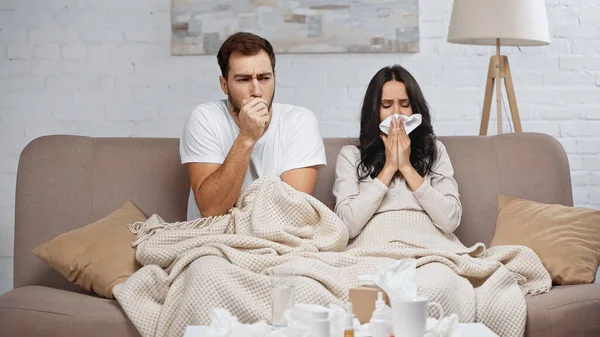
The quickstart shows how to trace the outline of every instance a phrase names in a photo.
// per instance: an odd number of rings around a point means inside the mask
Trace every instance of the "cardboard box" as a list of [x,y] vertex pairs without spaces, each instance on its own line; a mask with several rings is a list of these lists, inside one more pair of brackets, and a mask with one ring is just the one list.
[[368,323],[375,308],[375,303],[380,290],[383,294],[383,298],[386,304],[390,307],[389,299],[386,293],[377,286],[362,286],[364,287],[350,288],[349,291],[349,300],[352,304],[353,309],[353,313],[360,322],[362,324]]

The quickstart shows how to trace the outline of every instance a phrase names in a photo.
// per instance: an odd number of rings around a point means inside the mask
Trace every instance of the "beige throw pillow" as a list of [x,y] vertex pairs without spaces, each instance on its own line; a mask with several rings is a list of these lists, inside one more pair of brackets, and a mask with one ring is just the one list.
[[104,297],[113,299],[112,289],[115,285],[123,282],[140,267],[135,259],[135,249],[131,246],[134,236],[127,228],[130,223],[147,220],[145,216],[132,202],[126,201],[120,208],[101,219],[91,224],[60,235],[34,249],[33,253],[69,280],[83,288]]
[[554,204],[545,204],[527,200],[499,195],[498,201],[498,213],[495,234],[492,241],[491,246],[506,245],[524,245],[535,251],[550,274],[554,283],[559,285],[589,283],[593,282],[600,262],[600,210],[587,209]]

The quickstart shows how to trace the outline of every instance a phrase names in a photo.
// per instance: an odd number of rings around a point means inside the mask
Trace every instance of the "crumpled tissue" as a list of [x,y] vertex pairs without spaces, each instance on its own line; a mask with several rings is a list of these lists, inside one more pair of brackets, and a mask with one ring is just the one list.
[[414,114],[410,116],[399,114],[394,114],[389,116],[380,123],[379,127],[381,131],[387,135],[393,118],[399,118],[403,119],[404,123],[404,127],[407,135],[416,129],[422,122],[422,114]]
[[367,285],[376,285],[388,294],[388,298],[398,298],[408,300],[414,300],[418,295],[418,289],[416,271],[416,259],[402,259],[391,262],[377,265],[375,274],[369,275],[360,275],[358,279]]
[[426,333],[424,337],[460,337],[461,335],[459,329],[459,320],[457,314],[454,313],[439,320],[432,318],[428,318],[427,321]]
[[272,331],[271,327],[265,322],[263,320],[253,324],[243,324],[238,321],[237,317],[231,315],[229,311],[219,308],[211,309],[211,326],[189,326],[186,330],[184,337],[222,337],[237,336],[260,337],[265,336]]

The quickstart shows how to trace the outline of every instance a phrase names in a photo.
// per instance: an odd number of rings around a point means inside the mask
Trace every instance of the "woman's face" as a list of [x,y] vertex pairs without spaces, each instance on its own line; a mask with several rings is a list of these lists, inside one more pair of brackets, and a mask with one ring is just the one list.
[[404,83],[393,80],[385,83],[382,89],[382,97],[380,109],[380,122],[389,116],[395,114],[400,114],[410,116],[413,114],[411,105],[406,91],[406,87]]

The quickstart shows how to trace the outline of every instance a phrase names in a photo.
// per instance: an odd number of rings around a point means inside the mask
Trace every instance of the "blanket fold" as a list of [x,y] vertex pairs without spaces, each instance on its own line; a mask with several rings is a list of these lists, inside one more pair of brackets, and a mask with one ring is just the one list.
[[[143,337],[157,336],[182,337],[188,325],[206,325],[210,323],[210,310],[217,307],[226,308],[244,324],[270,319],[270,286],[268,273],[271,268],[286,267],[295,269],[297,274],[295,289],[297,303],[342,304],[348,299],[348,288],[362,285],[357,276],[373,273],[377,264],[388,263],[393,259],[417,258],[419,294],[441,304],[446,313],[457,313],[461,322],[482,322],[501,336],[523,336],[526,316],[525,295],[547,292],[551,286],[551,278],[533,251],[523,246],[501,246],[488,249],[481,243],[466,248],[454,235],[441,232],[425,213],[412,211],[387,212],[373,217],[360,235],[348,244],[348,230],[336,214],[312,196],[297,191],[277,178],[261,178],[252,183],[242,194],[231,211],[222,216],[205,218],[187,222],[167,223],[155,214],[143,223],[132,224],[129,229],[135,233],[136,259],[144,266],[123,283],[113,289],[116,298]],[[429,314],[436,314],[433,307]]]

